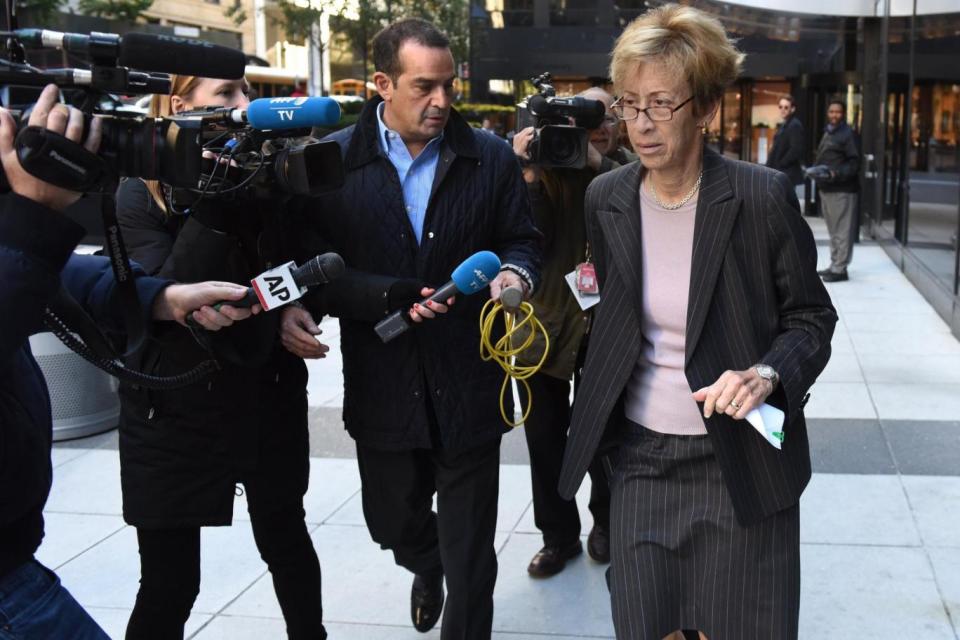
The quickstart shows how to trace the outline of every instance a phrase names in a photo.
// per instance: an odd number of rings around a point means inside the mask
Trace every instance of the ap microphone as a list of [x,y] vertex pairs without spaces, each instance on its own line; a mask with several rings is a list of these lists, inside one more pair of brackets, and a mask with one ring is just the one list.
[[[459,294],[469,295],[486,288],[499,272],[501,264],[499,258],[493,253],[489,251],[481,251],[474,254],[462,262],[453,272],[450,281],[435,291],[433,295],[419,303],[424,306],[428,301],[443,303],[452,296]],[[375,326],[375,331],[385,344],[406,331],[410,326],[405,308],[396,311]]]
[[[291,262],[263,273],[251,281],[252,286],[248,288],[245,296],[239,300],[223,301],[213,306],[218,310],[223,304],[239,308],[248,308],[259,303],[266,312],[299,299],[309,288],[322,284],[326,284],[341,276],[345,270],[344,260],[337,253],[326,253],[317,256],[298,267]],[[200,327],[192,318],[192,314],[187,314],[187,323],[193,327]]]
[[118,59],[118,63],[122,66],[158,72],[226,79],[236,79],[244,77],[246,58],[242,51],[214,44],[206,41],[169,35],[159,35],[143,33],[131,33],[121,36],[115,34],[94,32],[89,35],[68,33],[37,29],[19,29],[12,33],[28,48],[56,48],[97,58]]
[[223,110],[219,115],[223,120],[236,124],[248,124],[253,128],[259,130],[276,130],[318,127],[329,127],[337,124],[341,116],[340,105],[334,100],[327,97],[280,97],[255,99],[244,109]]

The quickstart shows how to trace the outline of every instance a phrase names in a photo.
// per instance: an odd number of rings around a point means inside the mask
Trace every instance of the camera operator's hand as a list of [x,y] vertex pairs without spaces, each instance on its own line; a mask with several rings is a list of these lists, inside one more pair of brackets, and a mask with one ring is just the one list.
[[513,141],[514,154],[526,162],[523,167],[523,175],[525,182],[532,184],[538,182],[541,176],[541,168],[537,165],[528,163],[531,159],[529,152],[529,147],[535,136],[535,131],[534,127],[528,127],[514,134]]
[[[0,161],[12,191],[22,196],[55,210],[61,211],[79,199],[82,194],[64,189],[39,180],[26,172],[20,164],[14,143],[18,127],[7,109],[0,109]],[[84,127],[83,113],[78,110],[58,103],[58,88],[52,84],[45,87],[29,118],[28,124],[48,129],[78,143],[82,142]],[[95,153],[99,147],[101,135],[101,119],[94,117],[84,147],[88,150]]]
[[603,160],[603,156],[599,150],[591,143],[587,143],[587,154],[586,163],[588,167],[595,171],[599,171]]
[[185,325],[187,315],[191,314],[192,319],[208,330],[215,331],[256,314],[262,309],[258,303],[250,308],[237,308],[226,304],[220,305],[219,310],[212,307],[218,303],[242,299],[246,294],[247,288],[233,283],[210,281],[193,284],[176,284],[166,287],[156,299],[153,306],[152,315],[155,320],[172,320]]
[[311,314],[304,308],[293,305],[289,305],[283,308],[280,324],[280,335],[283,346],[291,353],[305,359],[313,359],[324,358],[329,350],[328,346],[319,342],[317,337],[322,332],[315,322]]

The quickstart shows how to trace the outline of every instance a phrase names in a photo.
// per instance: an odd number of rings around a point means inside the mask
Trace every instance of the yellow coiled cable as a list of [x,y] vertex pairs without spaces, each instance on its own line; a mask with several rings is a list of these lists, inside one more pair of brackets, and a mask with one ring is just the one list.
[[[543,325],[535,316],[533,306],[528,302],[521,302],[515,311],[510,311],[499,301],[490,298],[484,306],[480,315],[480,356],[483,361],[494,360],[504,370],[505,375],[500,394],[500,410],[505,423],[514,428],[525,422],[532,407],[532,398],[527,380],[541,368],[549,352],[549,337]],[[524,386],[528,400],[526,408],[519,421],[515,422],[507,415],[505,407],[505,396],[509,391],[511,378]],[[517,365],[516,356],[532,346],[538,332],[544,336],[544,351],[538,363],[534,365]],[[505,333],[495,344],[491,343],[495,323],[502,310],[504,317]],[[530,325],[530,330],[522,344],[513,346],[513,337],[526,325]]]

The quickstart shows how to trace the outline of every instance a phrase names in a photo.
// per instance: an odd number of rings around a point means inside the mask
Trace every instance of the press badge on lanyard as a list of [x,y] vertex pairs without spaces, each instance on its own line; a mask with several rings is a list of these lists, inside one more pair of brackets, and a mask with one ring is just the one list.
[[565,275],[565,279],[581,309],[586,310],[598,303],[600,298],[599,293],[599,287],[594,266],[590,259],[589,247],[587,247],[585,261],[577,265],[573,271]]
[[582,294],[599,294],[595,268],[591,262],[585,261],[577,266],[575,271],[577,288]]

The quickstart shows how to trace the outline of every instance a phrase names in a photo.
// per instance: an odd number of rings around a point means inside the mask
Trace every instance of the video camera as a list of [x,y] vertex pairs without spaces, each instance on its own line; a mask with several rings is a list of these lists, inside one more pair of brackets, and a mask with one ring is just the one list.
[[[146,338],[145,323],[115,209],[115,191],[120,177],[152,178],[191,195],[191,205],[201,198],[240,194],[267,197],[286,194],[315,195],[342,185],[343,169],[338,144],[300,141],[315,126],[331,126],[341,119],[338,104],[326,98],[284,98],[255,100],[245,109],[205,109],[163,118],[146,117],[137,113],[105,112],[99,105],[112,94],[170,94],[170,73],[231,80],[244,76],[246,59],[242,52],[198,40],[151,34],[68,34],[46,30],[17,28],[16,0],[6,0],[7,30],[1,33],[9,59],[0,59],[0,100],[22,123],[29,120],[24,112],[37,101],[42,87],[54,83],[84,115],[87,133],[93,117],[102,118],[102,140],[96,155],[63,136],[37,126],[20,126],[14,143],[21,166],[39,180],[77,192],[99,192],[105,242],[125,319],[126,355],[134,354]],[[44,313],[44,324],[72,349],[93,364],[122,379],[149,388],[173,388],[198,381],[220,367],[215,360],[206,360],[182,375],[159,378],[128,369],[98,327],[69,296],[58,296]],[[89,69],[40,69],[26,63],[26,48],[52,48],[82,54],[91,61]],[[5,175],[0,170],[0,192],[8,190]]]
[[[0,94],[16,117],[18,105],[9,104],[14,96],[27,105],[35,100],[39,90],[24,93],[22,87],[38,88],[51,83],[71,93],[71,101],[89,118],[95,116],[102,118],[102,141],[97,155],[90,154],[64,138],[39,127],[22,128],[15,143],[24,169],[41,180],[79,192],[111,191],[120,177],[155,179],[177,189],[191,191],[199,198],[245,191],[261,198],[285,194],[314,195],[340,187],[344,177],[338,145],[314,141],[290,145],[290,139],[306,135],[312,126],[331,126],[340,120],[339,106],[328,98],[283,98],[254,101],[247,110],[210,109],[161,118],[122,113],[102,114],[98,106],[109,93],[168,93],[171,85],[167,72],[221,78],[238,78],[244,75],[245,57],[242,52],[198,40],[148,34],[69,34],[37,29],[18,29],[0,34],[6,37],[11,60],[0,60]],[[53,47],[86,54],[92,59],[91,69],[37,69],[25,63],[23,49]],[[233,160],[234,178],[226,181],[218,159]],[[129,70],[123,62],[149,68],[151,73]],[[260,113],[259,121],[247,119],[247,113]]]
[[538,91],[517,106],[517,132],[533,125],[536,131],[528,149],[531,163],[547,168],[582,168],[586,166],[589,137],[588,130],[601,126],[606,113],[606,107],[602,102],[579,97],[558,98],[552,83],[551,73],[547,72],[531,80]]

